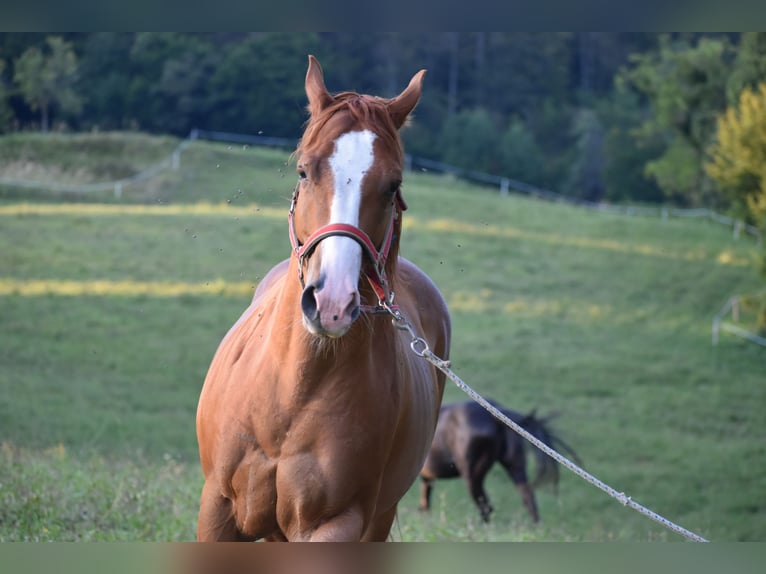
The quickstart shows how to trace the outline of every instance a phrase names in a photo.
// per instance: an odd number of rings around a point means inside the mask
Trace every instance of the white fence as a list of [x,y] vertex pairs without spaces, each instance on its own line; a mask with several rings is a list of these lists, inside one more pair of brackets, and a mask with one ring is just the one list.
[[[730,297],[713,319],[712,324],[712,342],[713,346],[719,345],[720,331],[725,331],[745,339],[762,346],[766,346],[766,338],[760,336],[744,329],[730,322],[726,322],[725,319],[730,313],[732,322],[738,322],[742,303],[742,296],[736,295]],[[766,292],[763,292],[760,296],[766,296]]]
[[118,180],[83,184],[68,184],[56,182],[46,182],[26,180],[21,180],[13,178],[0,177],[0,184],[12,187],[31,189],[42,189],[59,192],[80,194],[113,190],[115,197],[120,198],[124,186],[131,184],[146,181],[167,170],[179,170],[181,153],[185,147],[189,145],[190,140],[183,140],[167,158],[132,176]]
[[[501,195],[507,195],[512,191],[555,202],[562,202],[598,211],[634,216],[649,216],[660,217],[664,220],[674,217],[707,219],[730,227],[734,238],[738,240],[742,233],[751,235],[762,245],[762,232],[757,228],[708,209],[682,209],[663,207],[620,206],[579,200],[508,177],[469,170],[430,159],[406,155],[406,168],[450,174],[456,177],[484,185],[498,186]],[[201,130],[194,128],[189,135],[166,159],[130,177],[115,181],[86,184],[65,184],[54,182],[42,182],[0,177],[0,185],[32,189],[46,189],[54,191],[72,193],[86,193],[113,190],[115,197],[120,198],[124,186],[148,180],[166,170],[179,170],[182,151],[194,140],[207,140],[259,146],[294,149],[298,142],[288,138]]]
[[762,232],[756,227],[746,224],[742,221],[733,219],[709,209],[685,209],[661,207],[622,206],[586,201],[567,196],[507,177],[488,174],[465,169],[428,159],[407,156],[407,166],[411,169],[420,169],[447,173],[473,182],[497,186],[502,195],[508,195],[511,190],[553,202],[562,202],[589,209],[632,216],[655,216],[666,220],[670,217],[697,218],[707,219],[731,227],[734,239],[738,239],[743,232],[754,237],[760,246],[762,243]]
[[196,128],[190,132],[188,138],[191,142],[198,139],[251,145],[265,147],[294,148],[298,145],[298,141],[287,138],[245,134],[238,134],[206,130],[200,130]]
[[123,189],[129,185],[150,180],[165,171],[180,169],[181,156],[183,151],[194,141],[199,139],[237,143],[242,143],[268,147],[294,147],[297,142],[284,138],[280,138],[208,131],[193,129],[187,139],[183,140],[165,159],[129,177],[118,180],[92,183],[70,184],[47,181],[37,181],[4,177],[0,177],[0,186],[4,185],[9,187],[50,191],[77,194],[85,194],[97,192],[113,191],[116,198],[121,197]]
[[[762,246],[762,232],[757,228],[708,209],[684,209],[661,207],[620,206],[586,201],[573,198],[511,178],[462,168],[434,160],[406,154],[405,159],[406,169],[429,171],[448,174],[476,183],[498,187],[501,195],[508,195],[511,191],[554,202],[562,202],[598,211],[617,213],[630,216],[654,216],[666,220],[671,217],[707,219],[730,227],[734,238],[739,239],[743,232],[750,235]],[[200,139],[274,147],[295,148],[298,142],[290,139],[257,135],[237,134],[193,129],[189,136],[190,140]]]

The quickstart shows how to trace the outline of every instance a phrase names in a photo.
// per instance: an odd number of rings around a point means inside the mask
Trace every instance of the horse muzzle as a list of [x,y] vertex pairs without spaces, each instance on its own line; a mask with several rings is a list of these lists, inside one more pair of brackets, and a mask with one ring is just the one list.
[[301,298],[301,305],[304,325],[312,335],[334,338],[341,337],[348,331],[360,313],[360,297],[356,286],[351,287],[347,285],[333,292],[321,278],[318,282],[311,283],[304,288]]

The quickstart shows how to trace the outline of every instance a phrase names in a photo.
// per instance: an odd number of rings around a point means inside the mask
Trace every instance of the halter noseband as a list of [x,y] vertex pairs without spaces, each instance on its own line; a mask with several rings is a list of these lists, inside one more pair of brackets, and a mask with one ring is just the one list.
[[299,269],[299,277],[301,286],[305,288],[303,272],[304,263],[311,255],[318,244],[328,237],[337,236],[349,237],[358,243],[369,261],[364,270],[365,275],[370,285],[378,298],[378,306],[361,305],[360,310],[367,312],[376,312],[385,311],[383,303],[392,304],[393,295],[390,291],[385,266],[393,239],[394,233],[394,222],[399,217],[399,213],[407,209],[407,205],[401,196],[401,192],[397,191],[395,199],[395,206],[392,211],[386,233],[380,248],[378,250],[370,237],[361,229],[353,225],[341,223],[332,223],[322,227],[314,232],[302,243],[298,240],[295,227],[294,215],[299,193],[299,187],[295,186],[288,215],[290,240],[292,245],[294,254],[298,257]]

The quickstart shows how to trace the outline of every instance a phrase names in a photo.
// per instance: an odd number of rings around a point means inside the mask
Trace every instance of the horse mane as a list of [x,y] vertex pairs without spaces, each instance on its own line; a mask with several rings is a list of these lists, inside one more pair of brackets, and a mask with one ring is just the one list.
[[393,223],[394,227],[394,235],[392,240],[388,258],[384,266],[389,280],[389,286],[394,292],[396,289],[396,265],[398,260],[402,225],[402,211],[398,204],[395,203],[393,209],[397,210],[397,217]]
[[[399,166],[404,166],[404,153],[399,131],[392,118],[387,105],[390,100],[384,98],[347,91],[333,95],[333,101],[316,115],[311,115],[307,121],[303,134],[293,155],[298,156],[327,141],[319,136],[331,120],[342,122],[343,132],[355,126],[359,129],[368,129],[377,135],[382,141],[385,148],[393,153]],[[401,236],[402,214],[399,205],[393,208],[398,210],[398,215],[394,223],[394,236],[385,267],[392,288],[394,287],[396,264],[399,254],[399,240]]]
[[333,96],[333,102],[324,108],[319,114],[309,117],[302,137],[296,150],[297,155],[317,145],[320,140],[319,134],[331,119],[342,116],[345,111],[347,126],[358,125],[360,129],[369,129],[382,139],[386,148],[393,152],[398,161],[403,164],[403,149],[399,135],[399,131],[395,125],[387,106],[389,100],[375,96],[365,95],[354,92],[341,92]]

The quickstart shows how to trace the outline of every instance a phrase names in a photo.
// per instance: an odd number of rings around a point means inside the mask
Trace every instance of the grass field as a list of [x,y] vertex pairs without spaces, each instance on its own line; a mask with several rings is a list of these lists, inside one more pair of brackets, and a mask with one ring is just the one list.
[[[118,201],[111,193],[76,196],[7,188],[0,191],[0,540],[193,540],[201,475],[197,462],[194,415],[203,378],[220,338],[245,307],[259,278],[290,252],[285,215],[295,177],[286,151],[196,142],[183,153],[180,168],[144,185],[126,188]],[[632,218],[510,196],[427,173],[412,173],[405,176],[404,193],[408,203],[401,253],[421,266],[444,292],[453,316],[453,369],[474,388],[516,410],[560,414],[553,424],[599,479],[676,523],[715,541],[766,540],[766,349],[724,334],[718,347],[710,347],[711,318],[731,294],[763,291],[763,281],[755,270],[760,251],[749,238],[735,241],[727,228],[699,221]],[[626,541],[681,540],[675,535],[563,470],[558,496],[546,488],[537,492],[542,524],[531,524],[513,487],[498,468],[491,473],[486,487],[496,510],[492,524],[484,526],[460,481],[437,482],[431,515],[417,513],[417,484],[402,501],[394,540]],[[137,171],[154,163],[175,148],[173,139],[110,134],[46,139],[31,135],[0,138],[0,161],[44,181],[92,181],[125,176],[124,164]],[[109,152],[97,161],[80,150],[99,148],[98,137],[110,139]],[[459,390],[448,385],[445,400],[462,400]]]

